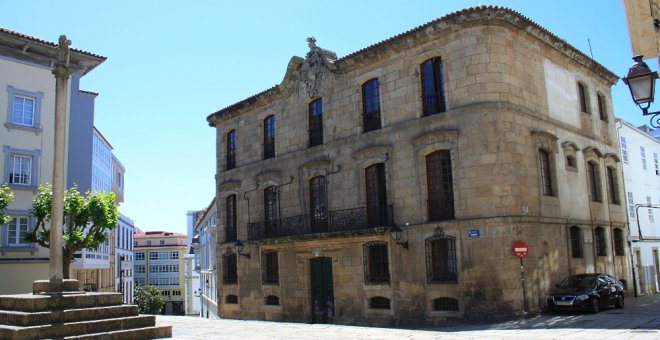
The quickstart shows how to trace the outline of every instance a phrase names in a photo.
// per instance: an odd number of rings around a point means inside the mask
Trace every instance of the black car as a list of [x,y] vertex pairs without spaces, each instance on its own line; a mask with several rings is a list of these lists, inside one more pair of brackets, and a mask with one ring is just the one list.
[[624,288],[621,282],[609,275],[600,273],[582,274],[572,275],[565,278],[550,291],[547,298],[547,305],[550,310],[583,310],[598,313],[601,308],[613,305],[619,308],[624,308]]

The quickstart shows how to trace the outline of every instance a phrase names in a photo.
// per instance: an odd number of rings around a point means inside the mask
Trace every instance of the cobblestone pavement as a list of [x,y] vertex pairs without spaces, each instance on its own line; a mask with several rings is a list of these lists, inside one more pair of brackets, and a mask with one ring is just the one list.
[[235,320],[231,319],[214,320],[195,317],[173,316],[157,316],[157,325],[173,325],[173,339],[239,339],[244,340],[267,339],[321,339],[326,340],[339,339],[343,340],[362,339],[366,340],[421,339],[609,339],[660,339],[660,294],[635,298],[627,298],[625,309],[608,309],[596,314],[572,313],[546,314],[504,322],[489,324],[468,324],[457,326],[417,330],[402,329],[295,323]]

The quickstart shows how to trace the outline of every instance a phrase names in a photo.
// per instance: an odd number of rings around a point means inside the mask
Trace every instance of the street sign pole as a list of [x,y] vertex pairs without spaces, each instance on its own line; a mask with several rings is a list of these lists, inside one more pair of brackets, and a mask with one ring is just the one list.
[[524,267],[523,258],[527,256],[529,250],[528,246],[525,242],[521,241],[516,241],[513,246],[513,253],[516,257],[520,258],[520,266],[521,280],[523,296],[523,313],[527,313],[529,309],[528,302],[526,298],[526,287],[525,282]]

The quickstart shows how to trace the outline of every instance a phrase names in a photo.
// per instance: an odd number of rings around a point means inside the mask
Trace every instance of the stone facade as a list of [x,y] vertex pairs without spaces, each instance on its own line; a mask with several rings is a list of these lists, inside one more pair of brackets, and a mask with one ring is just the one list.
[[[543,309],[546,291],[565,275],[577,272],[606,272],[628,280],[627,256],[614,252],[614,232],[627,234],[621,189],[620,168],[609,89],[618,78],[604,67],[517,12],[500,7],[479,7],[459,11],[341,58],[308,39],[311,48],[306,58],[292,57],[283,83],[212,114],[206,119],[217,131],[218,291],[219,315],[231,318],[380,325],[441,324],[455,319],[493,317]],[[429,113],[422,98],[429,79],[422,65],[431,60],[445,106]],[[376,78],[377,125],[366,128],[364,97],[375,98],[365,84]],[[512,244],[521,239],[530,246],[524,261],[525,287],[521,282],[521,260],[512,254]],[[449,155],[442,161],[444,178],[439,180],[429,158],[439,154]],[[310,113],[321,98],[322,119]],[[263,137],[274,132],[274,157],[268,155],[272,140]],[[402,228],[402,237],[396,241],[390,231]],[[371,208],[383,206],[375,223]],[[606,172],[614,179],[611,197]],[[569,230],[578,227],[572,243]],[[598,255],[594,236],[598,227]],[[589,172],[595,175],[590,191]],[[238,252],[236,239],[245,246]],[[321,130],[321,140],[311,132]],[[438,194],[443,205],[434,204]]]

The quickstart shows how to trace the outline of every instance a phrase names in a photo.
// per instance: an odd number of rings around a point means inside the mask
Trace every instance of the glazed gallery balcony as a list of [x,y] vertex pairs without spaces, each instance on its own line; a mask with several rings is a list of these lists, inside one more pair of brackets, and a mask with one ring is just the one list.
[[364,207],[332,211],[321,211],[310,214],[300,215],[249,223],[247,227],[248,235],[248,241],[253,241],[274,238],[338,232],[355,231],[375,228],[380,227],[390,227],[393,223],[393,210],[391,205],[387,205],[370,208]]

